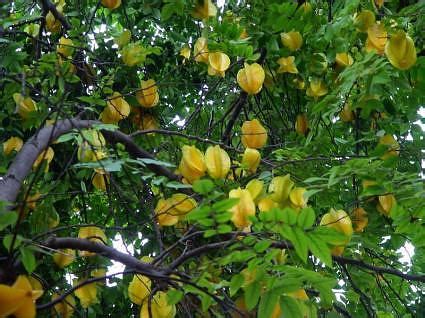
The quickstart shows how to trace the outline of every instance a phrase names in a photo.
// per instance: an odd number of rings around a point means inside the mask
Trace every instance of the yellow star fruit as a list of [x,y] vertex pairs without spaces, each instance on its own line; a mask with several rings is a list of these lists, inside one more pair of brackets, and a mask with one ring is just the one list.
[[36,318],[36,312],[35,301],[43,294],[43,290],[34,290],[27,276],[21,275],[20,274],[12,286],[0,284],[0,317],[7,317],[12,315],[16,318]]
[[297,31],[291,31],[289,32],[280,34],[282,44],[286,47],[291,51],[295,51],[301,48],[303,41],[302,35]]
[[261,65],[257,63],[249,64],[245,63],[244,68],[239,70],[237,74],[237,81],[239,85],[242,89],[244,91],[250,95],[254,95],[260,92],[265,79],[265,74],[264,70]]
[[196,41],[194,45],[194,58],[196,62],[204,63],[206,64],[210,63],[208,58],[209,54],[208,48],[207,39],[203,37],[199,37]]
[[151,108],[157,105],[159,101],[159,97],[158,88],[154,80],[153,79],[149,79],[146,81],[141,81],[141,86],[139,90],[138,90],[136,94],[136,98],[140,105],[141,105],[146,108]]
[[253,200],[249,191],[245,189],[237,188],[239,189],[234,189],[229,192],[229,198],[238,198],[239,202],[231,208],[231,212],[233,213],[232,217],[232,221],[237,228],[242,229],[247,227],[251,225],[251,221],[247,217],[255,215],[255,205]]
[[39,109],[38,108],[34,100],[30,97],[24,97],[22,94],[18,93],[13,93],[13,98],[16,104],[16,111],[23,119],[27,119],[31,113],[35,112]]
[[298,74],[298,70],[295,64],[295,58],[294,56],[291,56],[287,57],[282,57],[278,59],[277,63],[279,64],[279,69],[278,67],[277,73],[287,73]]
[[100,160],[106,157],[106,154],[101,149],[107,144],[102,134],[98,131],[91,129],[87,130],[83,130],[82,133],[83,142],[79,146],[77,156],[79,161],[84,162],[88,162]]
[[114,124],[127,117],[130,113],[130,106],[125,100],[119,92],[114,92],[113,95],[108,97],[107,105],[106,106],[100,115],[100,118],[102,122],[110,124]]
[[214,146],[209,146],[205,153],[205,162],[209,176],[214,179],[218,179],[225,178],[228,173],[230,169],[231,163],[230,158],[226,151],[218,145]]
[[[107,242],[107,238],[103,230],[98,227],[93,226],[90,226],[86,227],[81,227],[78,234],[78,238],[83,239],[87,239],[93,242],[97,243],[104,244]],[[79,255],[82,256],[91,256],[95,255],[95,253],[86,251],[79,251]]]
[[350,104],[346,102],[343,108],[339,114],[340,119],[344,122],[351,122],[355,119],[355,115],[351,108]]
[[268,196],[261,198],[258,203],[258,207],[261,212],[265,212],[269,211],[273,208],[275,208],[279,207],[279,204],[272,199],[271,195],[268,195]]
[[215,5],[210,1],[212,0],[197,0],[196,3],[195,7],[191,13],[194,18],[201,20],[207,19],[210,17],[215,17],[217,13],[217,9]]
[[378,197],[378,203],[376,209],[377,207],[378,212],[385,215],[386,216],[390,216],[391,211],[394,206],[396,206],[397,202],[395,196],[392,194],[386,194],[388,195],[383,195]]
[[219,52],[215,52],[213,53],[209,53],[208,58],[208,74],[212,76],[219,76],[224,77],[225,75],[225,71],[229,68],[230,64],[230,58],[225,53]]
[[73,43],[73,41],[64,37],[61,37],[59,40],[59,44],[57,47],[57,53],[64,57],[68,57],[72,55],[74,50]]
[[107,8],[112,10],[117,8],[120,7],[121,3],[121,0],[102,0],[101,2],[103,6]]
[[178,221],[179,220],[179,216],[174,213],[172,205],[170,201],[162,198],[158,200],[158,201],[154,211],[159,225],[162,226],[171,226],[175,225]]
[[19,152],[23,145],[23,141],[21,138],[17,137],[11,137],[3,143],[3,151],[5,155],[9,155],[13,152],[11,151]]
[[174,193],[168,200],[170,203],[172,207],[172,213],[173,215],[177,215],[180,219],[184,218],[184,216],[197,207],[197,204],[195,200],[187,195],[182,193]]
[[143,63],[145,61],[148,54],[147,50],[139,43],[135,42],[133,43],[129,43],[122,48],[120,52],[122,60],[124,64],[130,67]]
[[385,153],[380,159],[385,160],[391,157],[395,157],[399,155],[400,147],[398,143],[391,134],[386,134],[379,139],[379,144],[382,145],[386,146],[388,149]]
[[256,149],[261,148],[266,144],[268,136],[267,131],[257,119],[252,119],[254,120],[244,122],[241,129],[242,133],[241,140],[243,145],[247,148],[252,148]]
[[47,164],[45,168],[45,172],[48,172],[49,168],[49,165],[53,159],[54,155],[54,152],[52,148],[50,147],[48,147],[48,148],[39,154],[32,166],[33,170],[37,169],[37,168],[45,159],[47,162]]
[[379,55],[383,55],[387,40],[387,33],[383,24],[379,23],[374,23],[373,25],[369,27],[367,31],[368,35],[365,46],[365,48],[367,52],[374,51]]
[[327,94],[328,93],[328,89],[321,79],[313,79],[310,83],[310,84],[306,91],[307,96],[313,97],[314,99],[318,99],[318,98]]
[[75,259],[75,250],[69,249],[63,249],[65,250],[60,250],[53,254],[53,256],[52,256],[55,263],[59,268],[63,268],[71,264]]
[[180,50],[179,55],[181,56],[186,60],[188,60],[189,59],[191,55],[191,51],[189,47],[186,45]]
[[150,295],[151,289],[151,281],[148,277],[141,275],[134,275],[133,278],[128,287],[128,294],[131,301],[132,302],[138,305],[141,305],[145,298]]
[[[333,228],[337,231],[343,233],[346,237],[346,245],[349,242],[353,233],[353,228],[351,220],[348,214],[343,210],[337,210],[331,209],[328,213],[324,214],[321,220],[320,225],[329,227]],[[338,256],[342,255],[345,246],[335,246],[331,251],[333,255]]]
[[359,208],[355,208],[352,213],[352,220],[353,228],[354,232],[363,232],[364,228],[366,227],[368,223],[368,218],[367,213],[363,208],[357,207]]
[[276,202],[279,203],[283,204],[287,200],[292,189],[294,185],[294,183],[291,179],[289,174],[286,174],[288,175],[274,177],[271,181],[269,185],[269,189],[268,190],[271,195],[271,199]]
[[[64,300],[56,304],[55,305],[53,310],[52,311],[52,316],[54,317],[58,316],[62,318],[71,318],[74,312],[74,308],[76,307],[76,303],[75,298],[71,295],[67,295]],[[52,297],[52,301],[58,298],[60,296],[56,293],[53,293]]]
[[295,131],[300,135],[304,136],[307,134],[309,127],[308,121],[307,117],[305,113],[303,113],[297,115],[295,125]]
[[179,165],[179,170],[183,177],[190,183],[204,176],[207,169],[205,162],[204,156],[200,150],[193,146],[184,145],[182,148],[182,158]]
[[265,192],[264,182],[260,180],[256,179],[252,179],[246,186],[245,188],[250,192],[252,198],[255,203],[259,201],[264,194]]
[[[75,296],[80,300],[81,307],[85,308],[85,309],[98,302],[97,295],[97,285],[94,281],[93,283],[89,283],[82,286],[74,291]],[[85,281],[83,280],[85,279],[79,279],[81,280],[74,279],[73,284],[75,286]]]
[[165,292],[159,291],[153,297],[151,303],[151,309],[152,317],[149,313],[149,309],[148,298],[145,299],[142,304],[140,314],[140,318],[174,318],[176,314],[176,306],[168,303],[168,297]]
[[354,24],[358,32],[367,32],[369,27],[371,27],[375,22],[375,16],[373,12],[369,10],[364,10],[357,14],[354,18]]
[[[56,33],[60,31],[62,25],[60,21],[56,19],[52,12],[50,10],[47,14],[45,19],[46,23],[46,27],[47,31],[54,33]],[[58,13],[63,14],[63,8],[65,5],[64,1],[60,1],[56,8],[58,12]]]
[[305,188],[299,187],[294,187],[289,194],[289,198],[290,200],[291,206],[297,209],[303,208],[307,206],[308,199],[305,194],[307,190]]
[[406,70],[412,67],[416,62],[417,58],[415,45],[411,37],[404,32],[405,31],[400,30],[392,36],[387,42],[385,46],[385,54],[392,65],[396,68],[402,70]]
[[243,154],[242,159],[242,168],[246,170],[249,174],[253,174],[256,173],[258,167],[261,161],[261,156],[260,152],[256,149],[250,148],[246,148]]
[[108,173],[103,169],[95,169],[95,172],[92,179],[92,184],[95,188],[99,190],[106,191],[106,187],[108,183],[109,185],[109,173]]
[[343,53],[337,53],[336,56],[335,61],[338,67],[343,68],[350,66],[354,63],[354,61],[352,57],[349,53],[345,52],[341,52]]

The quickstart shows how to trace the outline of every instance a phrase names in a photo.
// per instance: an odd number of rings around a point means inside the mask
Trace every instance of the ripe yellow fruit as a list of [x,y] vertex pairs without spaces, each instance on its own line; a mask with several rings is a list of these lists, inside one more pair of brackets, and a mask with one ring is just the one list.
[[176,224],[179,220],[179,216],[175,214],[173,207],[170,201],[162,198],[158,200],[158,201],[154,211],[157,221],[160,226],[172,226]]
[[174,318],[176,314],[176,306],[168,303],[168,298],[165,292],[160,291],[155,294],[152,299],[151,304],[151,309],[152,317],[149,313],[149,309],[148,298],[143,301],[140,312],[140,318]]
[[107,8],[112,10],[118,8],[121,4],[121,0],[102,0],[101,2],[103,6]]
[[387,40],[387,33],[383,24],[379,23],[374,23],[373,25],[369,27],[367,31],[368,35],[365,46],[365,48],[367,52],[374,51],[379,55],[383,55]]
[[215,5],[210,1],[212,0],[197,0],[196,3],[195,7],[191,13],[194,18],[201,20],[207,19],[210,17],[215,17],[217,13],[217,9]]
[[387,134],[383,136],[379,139],[379,144],[382,145],[386,146],[388,149],[385,153],[380,159],[385,160],[392,157],[397,157],[399,154],[400,149],[400,145],[398,143],[391,134]]
[[271,196],[269,194],[268,196],[261,198],[258,203],[258,209],[262,212],[267,212],[271,210],[272,208],[276,208],[279,207],[279,204],[273,200]]
[[118,48],[122,48],[125,46],[130,42],[131,38],[131,31],[127,29],[124,29],[119,36],[115,37],[114,40],[115,44],[116,44],[120,47]]
[[69,249],[63,249],[65,250],[60,250],[52,255],[53,259],[53,260],[55,263],[59,268],[63,268],[71,264],[75,259],[75,250]]
[[214,146],[209,146],[205,153],[205,161],[208,173],[212,179],[218,179],[225,178],[229,172],[231,163],[230,158],[226,151],[222,149],[219,145]]
[[208,74],[212,76],[219,76],[224,77],[225,75],[225,71],[229,68],[230,64],[230,58],[225,53],[219,52],[215,52],[213,53],[209,53],[208,58]]
[[[98,303],[97,294],[97,284],[95,283],[90,283],[85,285],[84,285],[74,291],[75,296],[79,298],[81,306],[84,308],[87,308],[94,304]],[[81,280],[74,279],[73,284],[75,286],[86,280],[84,279],[79,279]]]
[[54,152],[52,148],[51,147],[47,147],[49,148],[47,149],[40,153],[40,154],[36,159],[32,166],[33,170],[36,170],[37,168],[44,160],[47,161],[46,167],[45,168],[45,172],[48,172],[50,163],[53,159],[54,155]]
[[345,52],[341,52],[343,53],[337,53],[336,56],[335,61],[338,67],[343,68],[350,66],[354,63],[354,61],[352,57],[349,53]]
[[[93,242],[97,243],[104,244],[107,242],[107,238],[103,230],[98,227],[93,226],[90,226],[86,227],[81,227],[78,234],[78,238],[83,239],[87,239]],[[92,256],[96,254],[96,253],[85,251],[79,251],[79,255],[83,257],[87,256]]]
[[306,91],[307,96],[313,97],[314,99],[318,99],[318,98],[327,94],[328,93],[328,89],[321,79],[313,79],[310,83],[310,84]]
[[108,183],[109,185],[109,174],[103,169],[95,169],[95,172],[92,179],[92,184],[95,188],[99,190],[106,191],[106,187]]
[[[51,11],[50,10],[47,14],[45,19],[46,23],[46,27],[47,31],[54,33],[56,33],[60,31],[62,25],[60,21],[56,19]],[[64,1],[63,0],[63,4],[62,1],[56,6],[58,13],[63,14]]]
[[191,55],[191,51],[190,48],[186,45],[180,50],[179,55],[181,56],[185,59],[183,60],[187,60],[189,59]]
[[291,51],[295,51],[301,48],[303,41],[302,35],[297,31],[291,31],[289,32],[280,34],[282,44],[286,47]]
[[133,43],[129,43],[123,47],[121,51],[120,50],[122,60],[124,64],[130,67],[132,67],[136,65],[144,63],[148,54],[148,51],[139,43],[135,42]]
[[132,111],[133,115],[132,120],[137,127],[138,130],[155,130],[159,128],[159,124],[154,116],[148,113],[141,111],[143,110],[139,107],[132,107]]
[[371,27],[375,22],[375,16],[373,12],[369,10],[364,10],[355,16],[354,20],[354,24],[356,27],[357,31],[362,32],[367,32],[369,27]]
[[402,70],[406,70],[412,67],[416,62],[417,58],[415,45],[411,37],[404,32],[405,31],[400,30],[395,34],[391,36],[390,40],[386,42],[385,49],[385,54],[392,65],[398,69]]
[[[71,295],[67,295],[64,300],[56,304],[55,305],[53,310],[52,311],[52,317],[59,315],[59,317],[64,318],[69,318],[73,317],[74,309],[76,306],[75,298]],[[52,301],[58,298],[59,296],[55,291],[52,296]]]
[[183,219],[186,214],[187,214],[195,208],[197,207],[197,204],[195,200],[187,195],[182,193],[175,193],[167,200],[170,202],[172,209],[171,213],[178,216],[180,218],[178,219]]
[[349,103],[345,103],[345,104],[343,108],[339,114],[340,119],[344,122],[351,122],[355,119],[355,115],[351,108]]
[[107,105],[102,112],[100,116],[101,121],[105,123],[110,123],[114,124],[127,117],[130,113],[130,106],[125,100],[119,92],[114,92],[112,96],[108,97]]
[[39,109],[38,108],[35,102],[32,98],[28,97],[24,97],[22,94],[18,93],[13,93],[13,98],[16,104],[16,111],[23,119],[27,119],[30,115],[31,113],[35,112]]
[[154,80],[153,79],[149,79],[146,81],[141,81],[141,86],[139,90],[137,91],[136,96],[137,100],[139,104],[146,108],[151,108],[157,105],[159,101],[159,97],[158,88]]
[[260,92],[265,79],[265,74],[264,70],[261,65],[257,63],[249,64],[245,63],[244,68],[238,71],[237,76],[237,81],[239,85],[242,89],[244,91],[250,95],[254,95]]
[[295,125],[295,131],[300,135],[305,136],[307,133],[309,129],[309,126],[307,117],[308,116],[304,113],[297,115]]
[[294,56],[291,56],[287,57],[282,57],[278,59],[277,63],[279,64],[279,69],[278,67],[277,73],[287,73],[298,74],[298,70],[295,64],[295,58]]
[[353,228],[354,232],[363,232],[364,228],[366,227],[368,223],[368,218],[367,213],[363,208],[357,207],[359,208],[354,209],[352,213],[352,220]]
[[237,228],[242,229],[247,227],[251,225],[251,221],[247,217],[255,215],[255,205],[253,200],[249,191],[245,189],[237,188],[239,189],[234,189],[229,192],[229,198],[238,198],[239,202],[231,208],[231,212],[233,213],[232,217],[232,221]]
[[245,188],[249,191],[254,202],[256,202],[264,195],[265,191],[264,182],[260,180],[256,179],[254,179],[249,182],[248,183]]
[[84,162],[88,162],[100,160],[106,157],[106,154],[101,150],[106,144],[105,138],[103,136],[99,131],[91,129],[87,129],[82,131],[83,142],[79,146],[77,155],[79,161]]
[[61,37],[59,41],[59,45],[57,47],[57,53],[64,57],[68,57],[72,55],[74,51],[73,42],[71,39],[68,39],[64,37]]
[[35,303],[38,298],[42,296],[44,290],[38,290],[33,288],[27,276],[20,274],[12,286],[0,284],[0,317],[7,317],[12,316],[18,318],[36,318],[36,308]]
[[190,146],[184,145],[182,148],[182,158],[179,165],[179,170],[183,177],[190,183],[204,176],[207,169],[205,162],[204,156],[201,151],[194,146]]
[[307,206],[308,199],[305,194],[307,190],[304,188],[300,187],[296,187],[291,190],[291,191],[289,195],[290,202],[292,207],[296,209],[298,209],[303,208]]
[[148,277],[141,275],[134,275],[133,278],[128,287],[128,295],[130,299],[130,301],[138,305],[141,305],[144,300],[151,292],[151,281]]
[[5,155],[9,155],[13,152],[11,151],[19,152],[23,145],[23,141],[21,138],[17,137],[11,137],[3,143],[3,151]]
[[289,174],[286,174],[288,175],[274,177],[271,181],[269,185],[269,189],[268,190],[271,195],[270,196],[273,201],[283,204],[287,200],[292,189],[294,185],[294,183],[291,179]]
[[266,144],[268,136],[267,131],[257,119],[252,119],[254,120],[244,122],[241,129],[242,133],[241,140],[243,145],[247,148],[252,148],[256,149],[261,148]]
[[392,208],[395,206],[396,206],[397,202],[395,196],[392,194],[386,194],[388,195],[379,196],[378,199],[377,209],[380,213],[385,215],[386,216],[390,216]]
[[194,58],[196,62],[198,62],[208,64],[209,62],[208,56],[209,56],[208,46],[207,42],[208,42],[206,38],[202,37],[201,37],[196,40],[196,41],[194,45]]
[[253,174],[256,173],[258,167],[261,161],[261,156],[260,152],[256,149],[250,148],[246,148],[242,157],[242,168],[248,172],[249,174]]
[[[345,245],[349,242],[353,233],[353,229],[351,220],[348,214],[343,210],[336,210],[332,209],[324,215],[321,220],[320,225],[329,227],[333,228],[337,231],[343,233],[346,237]],[[335,246],[332,250],[332,255],[338,256],[342,255],[345,246]]]

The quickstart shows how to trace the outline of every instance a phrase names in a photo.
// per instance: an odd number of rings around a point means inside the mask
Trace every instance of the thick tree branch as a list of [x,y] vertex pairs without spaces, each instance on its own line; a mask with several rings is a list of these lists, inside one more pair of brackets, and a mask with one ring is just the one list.
[[111,260],[117,261],[127,266],[137,272],[151,278],[162,279],[167,279],[171,271],[163,269],[160,269],[153,265],[148,263],[145,263],[130,255],[121,252],[111,247],[85,239],[66,237],[63,238],[51,237],[44,242],[43,246],[53,249],[68,249],[68,248],[76,250],[93,252],[103,256]]

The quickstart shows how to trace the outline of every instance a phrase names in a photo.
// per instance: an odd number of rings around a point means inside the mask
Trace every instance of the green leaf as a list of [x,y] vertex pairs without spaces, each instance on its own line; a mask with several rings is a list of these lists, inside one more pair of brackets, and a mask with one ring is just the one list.
[[309,228],[314,224],[316,216],[315,217],[315,213],[313,209],[308,207],[309,208],[306,208],[302,209],[298,216],[297,223],[299,227],[304,228],[304,229]]
[[32,250],[29,248],[21,246],[20,249],[21,255],[21,259],[24,266],[29,275],[30,274],[33,272],[37,265],[36,266],[36,261],[33,250]]
[[230,296],[234,296],[237,292],[242,286],[244,282],[244,279],[243,275],[239,274],[235,274],[231,279],[229,288],[230,294]]
[[259,299],[261,290],[261,286],[260,282],[256,281],[253,282],[246,287],[245,286],[244,291],[245,303],[248,310],[252,310],[257,304]]
[[292,228],[294,239],[292,242],[294,245],[295,251],[304,263],[306,263],[308,255],[308,250],[309,240],[308,236],[304,233],[304,231],[299,228],[295,227]]
[[212,191],[213,190],[215,186],[213,182],[211,180],[207,179],[199,179],[201,180],[197,180],[193,183],[192,187],[195,192],[200,194],[205,195]]
[[316,237],[314,233],[310,233],[308,234],[310,238],[308,248],[309,246],[310,251],[326,265],[330,267],[332,267],[332,260],[331,253],[330,249],[326,243],[320,239],[321,238]]
[[175,165],[167,162],[154,159],[148,158],[138,158],[137,160],[142,162],[147,165],[155,165],[167,167],[171,168],[175,167]]
[[216,212],[223,212],[228,211],[239,202],[239,198],[231,198],[223,200],[222,200],[213,204],[212,206],[212,210]]
[[217,232],[220,234],[230,233],[232,231],[232,227],[230,225],[224,224],[222,224],[217,227]]
[[280,305],[282,313],[281,317],[286,318],[302,318],[303,314],[299,304],[299,301],[291,297],[287,296],[281,296],[280,301]]
[[175,289],[170,289],[167,293],[168,298],[168,302],[170,305],[174,305],[178,303],[183,297],[184,295],[183,291]]
[[254,245],[254,250],[258,253],[262,253],[270,247],[271,243],[270,241],[266,240],[262,240]]
[[165,186],[168,188],[177,189],[184,189],[191,188],[191,185],[185,184],[176,181],[167,182]]
[[275,307],[278,303],[280,294],[278,290],[274,289],[272,289],[262,295],[260,301],[258,311],[258,318],[267,318],[271,317]]
[[13,212],[1,212],[0,215],[0,231],[4,230],[4,229],[10,225],[14,225],[16,222],[18,218],[18,214],[17,213],[12,211]]
[[[4,247],[8,250],[10,250],[11,245],[13,240],[13,234],[6,234],[3,239],[3,243]],[[23,238],[19,235],[17,235],[14,244],[14,249],[15,249],[20,246],[23,240]]]
[[339,232],[333,228],[326,226],[319,226],[314,229],[313,233],[316,238],[317,239],[332,245],[342,245],[346,244],[347,240],[347,238],[343,233]]
[[204,237],[206,238],[211,237],[217,234],[217,230],[209,229],[210,230],[206,230],[204,233]]

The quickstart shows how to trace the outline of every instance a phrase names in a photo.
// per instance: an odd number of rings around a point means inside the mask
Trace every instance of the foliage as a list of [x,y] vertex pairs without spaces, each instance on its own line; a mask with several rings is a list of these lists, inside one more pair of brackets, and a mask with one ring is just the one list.
[[[0,155],[0,293],[0,316],[34,314],[35,303],[38,317],[56,316],[225,317],[420,317],[424,315],[425,249],[425,213],[423,176],[425,81],[424,37],[425,4],[421,1],[296,1],[126,0],[17,0],[0,3],[0,141],[3,145]],[[117,261],[123,265],[117,274]]]

